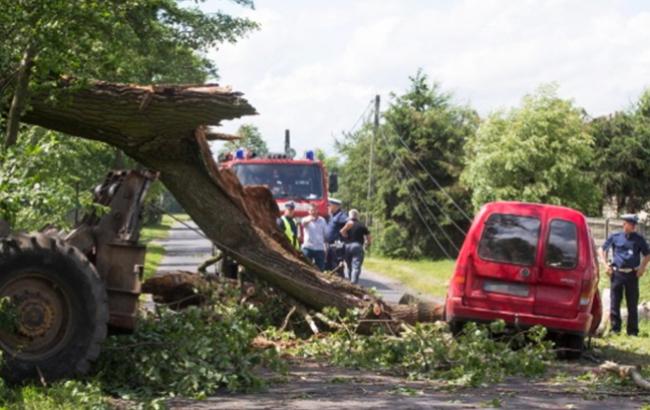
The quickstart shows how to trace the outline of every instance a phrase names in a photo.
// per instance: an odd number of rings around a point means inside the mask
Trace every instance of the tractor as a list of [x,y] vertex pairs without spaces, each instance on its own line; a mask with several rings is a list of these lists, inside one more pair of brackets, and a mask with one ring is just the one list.
[[0,329],[0,349],[4,352],[2,376],[9,381],[16,382],[28,379],[52,380],[87,373],[92,361],[99,356],[102,343],[109,332],[130,332],[135,327],[146,248],[138,243],[145,195],[158,174],[148,171],[112,171],[94,191],[94,203],[101,205],[87,213],[69,234],[65,235],[51,229],[31,234],[11,232],[6,222],[0,222],[0,296],[5,307],[3,325]]

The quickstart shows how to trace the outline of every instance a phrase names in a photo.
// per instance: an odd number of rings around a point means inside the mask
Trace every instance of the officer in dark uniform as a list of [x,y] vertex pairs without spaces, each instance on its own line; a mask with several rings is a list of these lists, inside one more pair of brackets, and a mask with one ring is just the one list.
[[[608,237],[603,245],[600,253],[602,261],[607,267],[607,273],[611,280],[611,288],[610,292],[611,305],[610,310],[611,330],[616,333],[621,332],[621,324],[620,307],[624,294],[628,310],[627,329],[627,335],[638,335],[638,313],[637,308],[639,297],[639,278],[643,275],[650,260],[650,250],[644,237],[636,232],[636,226],[638,222],[637,215],[622,215],[623,223],[623,231],[614,233]],[[608,263],[606,255],[610,247],[612,251],[612,260]]]
[[[336,269],[344,261],[345,253],[345,246],[340,231],[346,223],[348,218],[347,212],[342,209],[342,203],[340,200],[333,198],[329,198],[328,205],[329,216],[326,228],[326,240],[328,244],[327,248],[326,263],[326,270],[330,271]],[[343,277],[343,272],[339,272],[339,276]]]

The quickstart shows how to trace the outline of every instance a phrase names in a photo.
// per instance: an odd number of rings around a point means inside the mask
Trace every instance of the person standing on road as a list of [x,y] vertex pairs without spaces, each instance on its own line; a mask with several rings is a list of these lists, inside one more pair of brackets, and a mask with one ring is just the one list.
[[284,204],[284,212],[282,216],[276,220],[277,225],[280,230],[284,233],[289,241],[293,247],[299,250],[300,248],[298,237],[298,232],[297,225],[294,219],[295,205],[293,201],[289,201]]
[[365,254],[364,248],[370,246],[371,242],[371,238],[370,233],[366,226],[358,220],[359,213],[355,208],[349,211],[349,219],[339,233],[346,239],[345,252],[345,257],[347,269],[346,272],[346,277],[352,284],[357,284],[360,276]]
[[324,218],[318,215],[318,210],[316,204],[309,204],[308,216],[304,218],[301,223],[303,228],[303,241],[302,250],[305,257],[313,262],[321,272],[325,269],[325,257],[327,224]]
[[327,222],[327,227],[326,238],[328,246],[327,247],[327,256],[326,269],[331,271],[337,268],[344,259],[344,244],[340,232],[347,221],[348,217],[346,212],[342,208],[342,204],[340,200],[334,198],[330,198],[328,204],[329,218]]
[[[600,251],[601,260],[607,267],[607,273],[611,281],[610,294],[611,304],[610,311],[611,331],[619,334],[622,325],[620,311],[623,294],[625,297],[628,310],[627,327],[627,335],[638,336],[638,312],[639,290],[639,278],[642,277],[650,260],[650,250],[644,237],[636,232],[638,220],[637,215],[622,215],[623,223],[623,231],[614,233],[607,238]],[[612,262],[607,262],[607,251],[612,248]]]

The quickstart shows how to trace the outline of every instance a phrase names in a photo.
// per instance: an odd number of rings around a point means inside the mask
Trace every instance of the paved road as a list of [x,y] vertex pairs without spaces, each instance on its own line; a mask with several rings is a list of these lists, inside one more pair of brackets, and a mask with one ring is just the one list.
[[406,292],[423,300],[429,301],[442,302],[442,300],[439,300],[432,296],[423,294],[407,287],[397,280],[390,278],[374,272],[363,270],[359,282],[362,287],[369,288],[374,287],[382,296],[383,300],[389,303],[397,303]]
[[171,271],[182,270],[196,272],[199,265],[206,259],[211,256],[212,248],[211,241],[201,236],[200,231],[197,226],[192,220],[185,223],[193,228],[192,229],[178,222],[173,225],[170,231],[167,239],[157,241],[165,248],[165,255],[158,267],[157,274]]
[[[211,242],[207,239],[202,237],[196,224],[190,221],[186,223],[193,228],[189,228],[177,221],[172,227],[167,239],[158,242],[165,248],[165,255],[158,267],[157,274],[171,271],[182,270],[196,272],[198,266],[211,255],[212,249]],[[418,293],[406,288],[397,281],[372,272],[363,271],[360,280],[360,285],[367,288],[375,287],[387,302],[397,303],[405,291],[414,294]]]
[[[642,408],[647,402],[649,395],[635,395],[632,390],[620,391],[613,390],[613,395],[595,393],[590,381],[581,380],[559,383],[549,379],[528,379],[521,377],[510,377],[500,383],[481,387],[452,390],[444,387],[440,382],[412,381],[403,378],[361,370],[343,369],[311,361],[289,363],[289,369],[284,382],[272,382],[265,390],[248,394],[232,394],[222,391],[202,401],[178,399],[173,399],[168,403],[170,408],[175,410],[204,409],[276,409],[280,410],[343,409],[393,410],[400,409],[473,409],[500,408],[517,410],[524,409],[541,409],[545,410],[568,409],[598,410],[603,409],[629,410]],[[576,377],[589,369],[571,362],[559,363],[551,372],[560,372],[566,381],[567,374]],[[618,392],[624,396],[617,397]]]

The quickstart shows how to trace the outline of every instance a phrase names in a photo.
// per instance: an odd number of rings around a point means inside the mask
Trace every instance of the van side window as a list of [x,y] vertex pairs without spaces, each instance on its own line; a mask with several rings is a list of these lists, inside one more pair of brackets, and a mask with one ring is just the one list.
[[491,214],[485,223],[483,233],[479,245],[479,257],[483,259],[492,261],[523,265],[532,265],[535,261],[540,228],[540,221],[538,218],[506,214]]
[[576,268],[578,257],[577,232],[577,228],[575,224],[571,222],[562,220],[551,220],[546,250],[545,265],[556,268],[569,269]]

